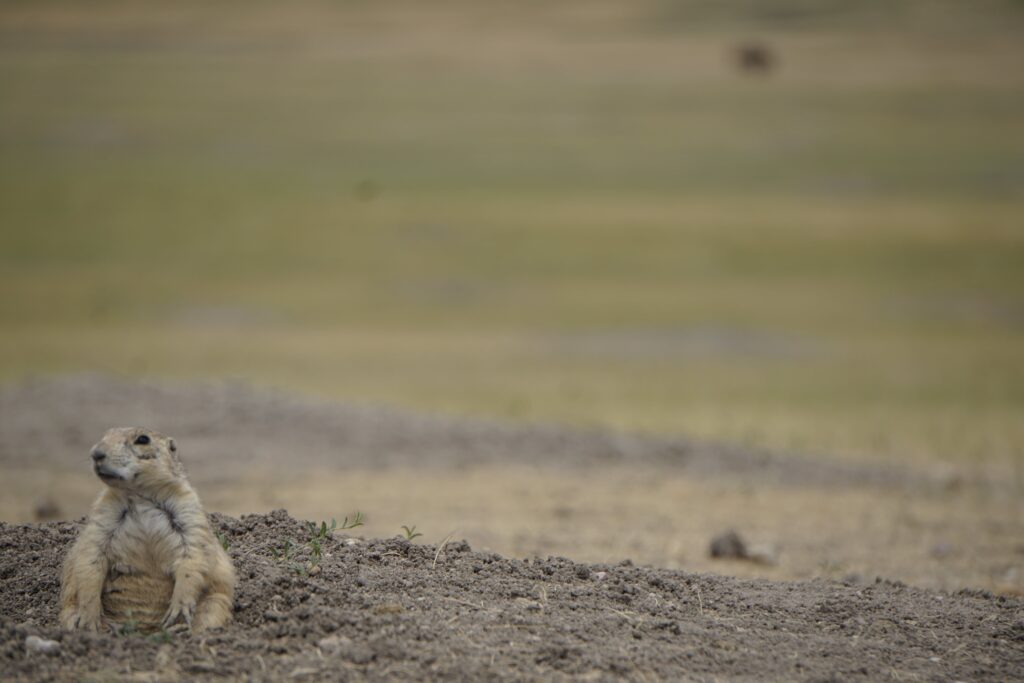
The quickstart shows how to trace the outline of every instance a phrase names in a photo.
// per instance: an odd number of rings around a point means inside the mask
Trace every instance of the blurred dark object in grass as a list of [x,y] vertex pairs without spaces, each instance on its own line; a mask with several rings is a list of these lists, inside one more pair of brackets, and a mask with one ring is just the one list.
[[353,193],[356,199],[362,202],[370,202],[377,198],[381,190],[380,186],[372,180],[368,179],[364,179],[357,183],[353,189]]
[[734,48],[734,56],[736,64],[742,73],[757,76],[767,76],[778,66],[778,58],[774,50],[765,43],[750,41],[741,43]]
[[59,505],[50,498],[39,500],[35,506],[33,511],[36,521],[49,521],[59,519],[63,514]]
[[714,558],[731,559],[746,559],[748,554],[746,544],[735,530],[729,530],[714,537],[711,542],[709,552],[710,557]]
[[716,559],[726,559],[743,560],[765,565],[772,566],[778,564],[778,549],[772,545],[749,546],[741,536],[734,530],[729,530],[714,537],[711,542],[709,550],[709,557]]

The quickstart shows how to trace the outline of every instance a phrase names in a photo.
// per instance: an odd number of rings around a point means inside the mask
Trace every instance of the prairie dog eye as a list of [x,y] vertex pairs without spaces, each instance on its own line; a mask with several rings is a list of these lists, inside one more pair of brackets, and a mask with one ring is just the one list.
[[148,435],[142,434],[135,439],[134,444],[139,445],[147,445],[151,443],[151,439]]

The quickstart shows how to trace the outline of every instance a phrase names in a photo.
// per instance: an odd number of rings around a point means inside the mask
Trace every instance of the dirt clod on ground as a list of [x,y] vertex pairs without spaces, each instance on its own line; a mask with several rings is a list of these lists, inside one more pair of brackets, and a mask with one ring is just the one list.
[[745,541],[732,529],[714,537],[710,543],[709,554],[711,558],[740,559],[746,559],[748,555],[747,547]]
[[[785,583],[747,580],[638,567],[626,562],[610,565],[582,565],[563,558],[516,560],[472,550],[466,542],[450,541],[441,548],[393,539],[353,539],[336,532],[322,541],[317,559],[308,526],[280,511],[235,518],[213,514],[212,522],[227,544],[240,576],[234,622],[224,630],[200,636],[163,634],[63,633],[56,627],[60,563],[82,522],[0,526],[0,668],[4,680],[66,680],[87,677],[136,681],[237,679],[262,680],[504,679],[685,680],[1013,680],[1024,672],[1024,600],[981,591],[933,592],[890,581]],[[59,642],[59,650],[49,655],[25,650],[30,635]]]

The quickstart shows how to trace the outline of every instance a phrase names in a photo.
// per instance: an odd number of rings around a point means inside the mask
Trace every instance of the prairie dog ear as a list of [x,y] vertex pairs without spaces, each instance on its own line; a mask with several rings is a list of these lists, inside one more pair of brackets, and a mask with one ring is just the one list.
[[167,443],[171,464],[171,468],[175,475],[180,476],[184,476],[185,473],[184,466],[180,458],[175,440],[172,438],[168,438],[168,443]]

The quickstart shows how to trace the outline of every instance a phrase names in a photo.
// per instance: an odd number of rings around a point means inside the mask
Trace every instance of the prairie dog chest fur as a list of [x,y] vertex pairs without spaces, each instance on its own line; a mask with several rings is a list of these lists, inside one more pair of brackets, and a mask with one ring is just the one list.
[[112,573],[124,574],[173,575],[175,563],[183,558],[189,547],[182,524],[173,505],[137,498],[129,498],[124,504],[110,533],[109,552]]

